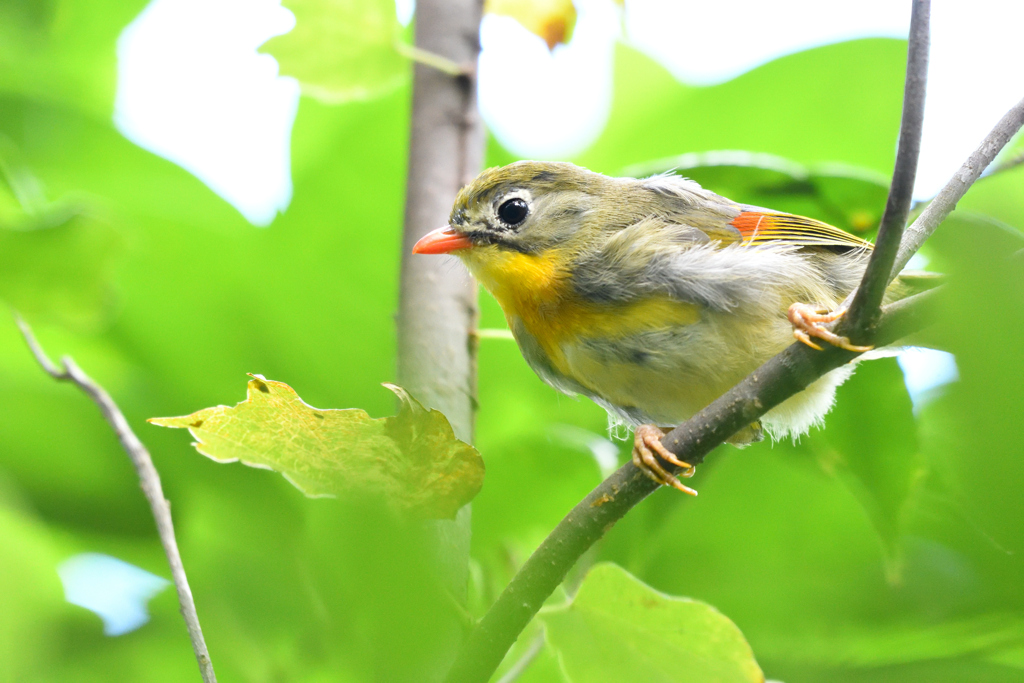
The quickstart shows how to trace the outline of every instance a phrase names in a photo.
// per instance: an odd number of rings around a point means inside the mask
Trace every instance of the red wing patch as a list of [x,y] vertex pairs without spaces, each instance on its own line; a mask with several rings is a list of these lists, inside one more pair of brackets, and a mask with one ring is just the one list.
[[873,248],[871,243],[828,224],[812,219],[790,214],[748,211],[739,214],[730,224],[742,233],[744,244],[762,244],[777,241],[804,246],[839,246],[855,248]]

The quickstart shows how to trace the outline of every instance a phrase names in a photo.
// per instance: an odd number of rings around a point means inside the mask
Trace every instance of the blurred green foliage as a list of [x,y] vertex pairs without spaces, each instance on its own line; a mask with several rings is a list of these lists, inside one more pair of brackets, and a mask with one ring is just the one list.
[[[376,416],[393,414],[393,401],[378,385],[393,378],[396,295],[410,94],[407,83],[367,101],[332,108],[303,98],[292,137],[293,202],[268,229],[256,229],[189,173],[125,140],[112,125],[116,38],[145,3],[51,0],[0,4],[0,123],[4,168],[0,191],[0,298],[22,310],[51,354],[69,353],[114,396],[154,456],[175,516],[179,540],[214,664],[223,680],[272,681],[422,680],[440,669],[468,619],[433,579],[430,534],[365,500],[308,500],[278,476],[198,458],[179,435],[147,425],[145,419],[233,401],[247,371],[285,380],[314,406],[361,407]],[[844,386],[825,429],[799,442],[719,449],[698,472],[699,500],[660,490],[625,518],[586,559],[615,562],[658,591],[708,602],[739,627],[768,677],[785,683],[1019,681],[1024,677],[1024,478],[1019,434],[1022,414],[1024,166],[981,181],[926,249],[933,266],[951,275],[932,339],[956,354],[961,378],[914,414],[892,359],[865,366]],[[55,564],[77,551],[105,552],[166,577],[166,564],[133,471],[108,427],[80,392],[46,378],[27,352],[12,321],[0,323],[0,681],[195,680],[196,667],[172,590],[151,602],[152,621],[136,632],[110,639],[95,616],[63,601]],[[783,165],[694,163],[686,173],[738,200],[798,211],[860,229],[877,221],[898,130],[905,43],[863,39],[784,57],[721,85],[701,88],[679,84],[664,69],[631,48],[618,47],[612,116],[601,138],[575,161],[608,173],[685,154],[727,149],[776,156]],[[477,444],[488,467],[483,489],[474,503],[470,611],[479,616],[550,528],[602,477],[592,453],[565,435],[565,424],[603,436],[606,416],[595,405],[557,395],[536,378],[509,341],[484,339],[480,346]],[[546,645],[521,682],[564,681],[557,653]],[[505,326],[495,302],[482,296],[482,327]],[[492,141],[488,165],[515,158]],[[539,630],[534,623],[509,657],[523,653]]]
[[282,4],[296,16],[296,27],[287,33],[270,39],[260,50],[277,58],[281,74],[298,78],[303,94],[329,104],[339,104],[355,100],[366,100],[400,86],[409,80],[408,63],[395,47],[402,38],[393,0],[348,0],[340,2],[328,0],[287,0]]

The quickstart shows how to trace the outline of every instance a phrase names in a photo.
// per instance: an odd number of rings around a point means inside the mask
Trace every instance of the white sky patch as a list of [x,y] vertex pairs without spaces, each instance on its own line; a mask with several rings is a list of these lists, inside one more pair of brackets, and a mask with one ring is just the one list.
[[929,260],[926,256],[919,252],[913,254],[905,267],[906,270],[926,270],[928,265]]
[[607,121],[611,106],[614,47],[619,30],[619,15],[610,0],[577,0],[578,18],[572,41],[549,51],[542,39],[528,31],[512,18],[494,15],[485,16],[481,26],[482,51],[479,60],[479,107],[487,126],[504,146],[521,156],[537,159],[562,159],[581,152],[599,136]]
[[57,570],[63,585],[67,601],[96,613],[103,621],[105,635],[116,636],[136,630],[149,620],[147,605],[149,600],[169,585],[169,581],[116,558],[98,553],[84,553],[71,557],[59,565]]
[[118,80],[114,119],[118,128],[129,140],[187,169],[256,225],[267,225],[290,204],[292,190],[290,171],[290,136],[298,105],[299,85],[294,79],[278,76],[277,62],[271,56],[257,54],[256,49],[270,37],[287,32],[294,26],[294,17],[275,0],[153,0],[122,33],[118,42]]
[[414,16],[415,10],[415,0],[395,0],[396,8],[396,14],[399,21],[403,26],[408,26]]
[[783,55],[832,43],[864,37],[887,37],[906,38],[909,29],[910,3],[891,0],[859,0],[855,3],[823,2],[819,0],[773,0],[769,2],[745,0],[716,0],[712,2],[680,2],[672,0],[630,0],[626,5],[626,27],[630,42],[660,62],[680,80],[692,84],[709,84],[723,82]]
[[954,355],[947,352],[918,347],[910,347],[900,352],[896,358],[904,376],[904,381],[913,404],[913,408],[915,415],[928,402],[939,394],[942,387],[959,379],[959,374]]
[[1024,24],[1024,3],[1019,0],[936,0],[932,6],[932,42],[922,148],[914,194],[919,199],[931,198],[943,187],[996,123],[1024,94],[1024,57],[1020,54],[1021,28]]

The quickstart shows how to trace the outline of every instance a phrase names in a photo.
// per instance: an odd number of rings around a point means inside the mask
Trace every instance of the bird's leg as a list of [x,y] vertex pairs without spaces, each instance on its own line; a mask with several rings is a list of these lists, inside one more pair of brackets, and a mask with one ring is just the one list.
[[657,456],[674,465],[685,469],[679,475],[685,477],[692,477],[695,471],[695,467],[681,460],[661,444],[661,439],[666,432],[654,425],[643,425],[636,427],[634,433],[634,447],[632,453],[632,461],[639,470],[658,484],[670,486],[688,494],[696,496],[698,492],[684,485],[674,476],[667,471],[658,460]]
[[812,341],[810,337],[817,337],[835,346],[849,351],[861,353],[872,350],[874,346],[863,346],[853,345],[847,337],[838,335],[827,329],[822,325],[834,322],[839,319],[846,313],[845,309],[830,312],[819,307],[801,303],[794,303],[788,309],[787,316],[793,327],[793,334],[796,339],[813,348],[820,351],[822,347]]

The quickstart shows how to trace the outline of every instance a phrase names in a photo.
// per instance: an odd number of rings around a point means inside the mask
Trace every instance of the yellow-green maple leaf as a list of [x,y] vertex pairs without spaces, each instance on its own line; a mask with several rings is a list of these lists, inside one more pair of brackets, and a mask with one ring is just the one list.
[[427,518],[453,518],[457,510],[471,500],[481,488],[484,468],[480,454],[471,446],[455,438],[448,420],[439,411],[425,408],[399,386],[384,384],[400,398],[400,410],[397,416],[375,419],[360,409],[317,409],[306,404],[289,385],[251,374],[246,400],[233,407],[220,406],[204,409],[187,416],[149,419],[154,425],[189,429],[199,452],[218,462],[235,462],[278,471],[308,496],[334,496],[355,493],[381,494],[396,510]]

